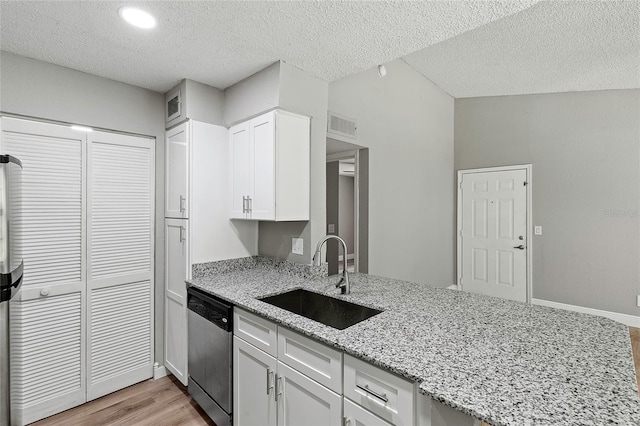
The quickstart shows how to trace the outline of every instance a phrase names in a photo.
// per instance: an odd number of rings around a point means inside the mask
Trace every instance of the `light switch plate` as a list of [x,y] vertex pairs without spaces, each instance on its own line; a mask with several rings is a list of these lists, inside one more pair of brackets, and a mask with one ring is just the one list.
[[534,235],[542,235],[542,226],[534,226]]
[[303,255],[303,246],[304,242],[303,238],[292,238],[292,251],[291,249],[292,254]]

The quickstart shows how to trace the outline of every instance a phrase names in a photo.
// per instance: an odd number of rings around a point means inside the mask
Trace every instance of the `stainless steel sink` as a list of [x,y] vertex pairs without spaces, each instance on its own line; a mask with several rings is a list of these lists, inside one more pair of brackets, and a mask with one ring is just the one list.
[[382,311],[331,297],[302,289],[298,289],[276,295],[257,299],[262,301],[329,326],[338,329],[342,330],[378,314],[384,311]]

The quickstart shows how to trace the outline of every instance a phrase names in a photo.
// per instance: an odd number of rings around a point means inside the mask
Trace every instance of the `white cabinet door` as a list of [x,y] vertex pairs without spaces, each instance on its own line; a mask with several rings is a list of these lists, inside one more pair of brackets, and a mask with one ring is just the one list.
[[274,110],[230,128],[231,160],[231,218],[271,221],[300,221],[309,219],[310,147],[310,118],[279,110]]
[[154,239],[154,140],[145,138],[102,132],[93,132],[88,135],[87,207],[87,251],[88,255],[87,310],[87,399],[91,400],[147,379],[153,375],[154,355],[153,351]]
[[275,385],[276,359],[262,351],[234,336],[233,361],[234,365],[233,372],[233,397],[234,422],[235,426],[276,426]]
[[344,410],[345,426],[390,426],[392,424],[380,418],[344,397]]
[[342,397],[286,365],[278,361],[277,397],[278,415],[278,426],[340,426],[342,422]]
[[230,128],[229,134],[230,140],[231,188],[231,209],[230,218],[247,219],[248,217],[249,198],[251,193],[251,185],[250,183],[252,178],[251,157],[252,150],[250,137],[249,122],[245,122]]
[[258,220],[275,220],[275,118],[274,111],[255,118],[250,121],[251,147],[253,151],[253,155],[251,155],[250,168],[253,172],[251,179],[251,188],[249,204],[250,215],[251,219]]
[[188,180],[189,174],[189,123],[184,123],[166,132],[165,171],[165,217],[172,218],[189,218],[189,211],[188,213],[189,196]]
[[187,298],[185,281],[188,277],[188,244],[187,240],[188,232],[188,221],[177,219],[165,219],[165,226],[165,350],[166,366],[183,384],[187,386],[188,378],[187,366],[188,362],[187,339]]

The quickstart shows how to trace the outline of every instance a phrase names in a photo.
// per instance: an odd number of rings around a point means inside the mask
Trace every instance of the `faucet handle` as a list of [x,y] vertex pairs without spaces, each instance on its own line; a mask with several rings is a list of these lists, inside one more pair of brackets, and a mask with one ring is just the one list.
[[345,279],[342,275],[339,281],[335,286],[337,288],[342,287],[344,290],[345,283]]

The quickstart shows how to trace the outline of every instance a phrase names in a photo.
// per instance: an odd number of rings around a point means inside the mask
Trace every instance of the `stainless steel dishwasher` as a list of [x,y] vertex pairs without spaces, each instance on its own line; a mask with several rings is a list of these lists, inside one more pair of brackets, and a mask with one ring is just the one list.
[[188,391],[191,396],[218,426],[232,426],[232,379],[233,305],[190,286],[187,290],[188,296],[188,367],[189,372]]

